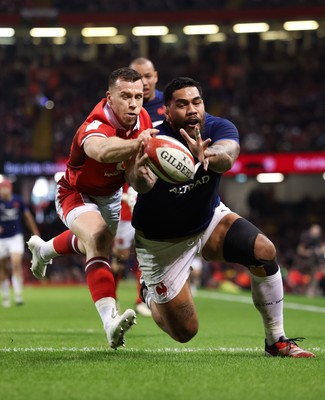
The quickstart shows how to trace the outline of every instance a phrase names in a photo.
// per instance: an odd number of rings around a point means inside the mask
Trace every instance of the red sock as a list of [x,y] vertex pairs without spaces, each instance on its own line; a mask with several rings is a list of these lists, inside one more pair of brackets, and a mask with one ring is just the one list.
[[61,255],[66,254],[81,254],[78,248],[78,238],[69,230],[67,230],[55,237],[53,241],[53,245],[56,252]]
[[142,298],[140,296],[140,292],[141,286],[140,282],[141,272],[140,268],[137,265],[135,272],[137,284],[137,295],[136,304],[138,304],[142,303]]
[[89,259],[86,263],[86,278],[89,290],[91,294],[93,301],[95,302],[105,297],[111,297],[116,299],[116,291],[114,278],[107,258],[103,257],[96,257]]

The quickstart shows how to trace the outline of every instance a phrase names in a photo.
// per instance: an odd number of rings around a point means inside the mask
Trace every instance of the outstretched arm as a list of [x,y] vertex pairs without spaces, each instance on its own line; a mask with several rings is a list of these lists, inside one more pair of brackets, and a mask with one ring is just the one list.
[[148,155],[144,153],[144,143],[140,147],[139,152],[133,157],[125,162],[125,176],[128,183],[139,193],[145,193],[149,191],[153,187],[156,182],[158,178],[150,169],[147,164]]
[[218,173],[223,173],[230,169],[233,165],[239,154],[240,148],[239,144],[236,141],[227,139],[221,140],[209,146],[211,139],[202,140],[199,130],[198,129],[194,138],[190,137],[184,129],[180,129],[180,133],[186,141],[192,153],[202,164],[205,170],[208,168]]
[[106,137],[94,136],[88,138],[84,144],[84,149],[88,157],[92,158],[101,163],[110,163],[124,161],[135,155],[139,150],[142,144],[147,142],[152,136],[158,132],[158,130],[150,128],[141,132],[141,134],[135,139],[123,139],[115,136],[107,138]]

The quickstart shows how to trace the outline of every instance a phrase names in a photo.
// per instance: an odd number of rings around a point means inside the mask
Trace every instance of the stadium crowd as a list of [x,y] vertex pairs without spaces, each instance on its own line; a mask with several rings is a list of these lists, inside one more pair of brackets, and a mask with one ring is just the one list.
[[[325,149],[325,80],[322,67],[325,61],[324,38],[317,41],[309,48],[305,48],[302,42],[297,42],[296,50],[291,54],[286,43],[264,43],[253,35],[244,49],[236,41],[225,44],[198,45],[196,60],[191,59],[185,46],[182,50],[172,47],[161,47],[151,58],[157,66],[161,88],[175,75],[196,77],[204,83],[207,110],[227,118],[234,122],[241,132],[241,153],[320,151]],[[106,84],[107,64],[112,68],[127,65],[130,60],[130,54],[127,48],[115,46],[110,53],[100,50],[97,59],[85,61],[81,54],[65,52],[59,59],[48,52],[32,59],[32,54],[19,55],[12,49],[2,49],[0,53],[3,74],[1,75],[0,116],[4,124],[3,134],[4,138],[3,155],[6,159],[17,160],[27,160],[33,157],[30,138],[36,121],[48,98],[55,103],[52,111],[53,127],[53,159],[67,154],[74,130],[81,122],[90,105],[103,95],[101,89]],[[160,60],[169,60],[168,64]]]

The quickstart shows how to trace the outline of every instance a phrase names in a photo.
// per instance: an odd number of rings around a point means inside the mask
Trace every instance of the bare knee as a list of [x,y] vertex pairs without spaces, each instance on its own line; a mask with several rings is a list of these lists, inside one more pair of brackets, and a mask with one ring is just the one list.
[[104,227],[106,228],[95,230],[97,231],[91,232],[88,235],[86,247],[90,248],[95,249],[100,252],[109,248],[113,238],[111,233],[108,228]]
[[270,261],[275,259],[276,257],[276,250],[274,245],[271,240],[262,234],[259,233],[256,238],[255,244],[254,247],[255,258],[260,261]]
[[172,305],[170,301],[169,305],[161,305],[151,302],[151,308],[154,319],[158,326],[170,335],[175,340],[181,343],[185,343],[191,340],[198,332],[198,319],[194,303],[190,302],[186,302],[181,304]]
[[193,321],[183,325],[177,329],[173,329],[169,336],[173,337],[177,342],[184,343],[188,342],[197,334],[198,330],[198,323],[197,321]]

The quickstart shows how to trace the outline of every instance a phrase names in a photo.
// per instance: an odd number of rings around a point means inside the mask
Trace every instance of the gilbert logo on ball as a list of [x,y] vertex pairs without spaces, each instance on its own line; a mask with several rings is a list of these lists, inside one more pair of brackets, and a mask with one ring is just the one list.
[[149,156],[148,160],[148,164],[152,171],[160,178],[169,183],[180,183],[185,182],[193,178],[195,169],[195,162],[193,156],[187,147],[177,140],[171,137],[164,135],[158,135],[158,136],[151,138],[145,147],[144,151]]

